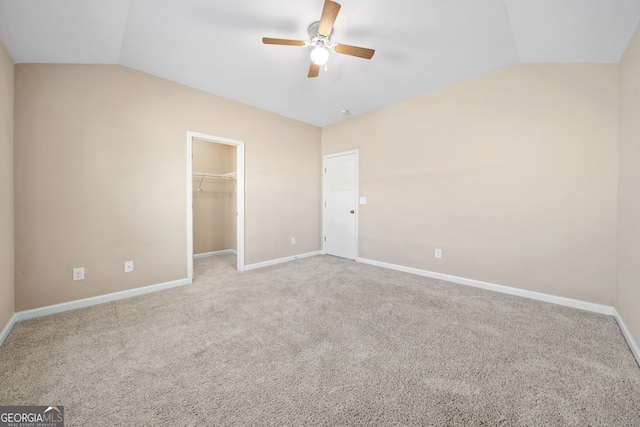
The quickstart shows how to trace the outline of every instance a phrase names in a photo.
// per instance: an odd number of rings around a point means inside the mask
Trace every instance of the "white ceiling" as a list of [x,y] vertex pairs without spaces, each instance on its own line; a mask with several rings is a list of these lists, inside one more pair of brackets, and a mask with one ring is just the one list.
[[342,7],[335,24],[332,42],[372,48],[377,51],[371,61],[332,53],[327,70],[322,69],[317,79],[307,79],[310,48],[263,45],[260,39],[267,37],[308,40],[307,27],[321,16],[322,0],[0,0],[0,37],[15,63],[119,64],[318,126],[324,126],[345,119],[339,112],[347,108],[354,116],[517,63],[590,62],[619,62],[640,19],[640,0],[338,0]]

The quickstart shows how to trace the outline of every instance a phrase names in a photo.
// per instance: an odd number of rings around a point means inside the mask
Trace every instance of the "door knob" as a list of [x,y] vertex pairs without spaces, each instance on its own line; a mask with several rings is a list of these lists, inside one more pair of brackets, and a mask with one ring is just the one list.
[[351,210],[350,213],[353,214],[356,212],[353,210]]

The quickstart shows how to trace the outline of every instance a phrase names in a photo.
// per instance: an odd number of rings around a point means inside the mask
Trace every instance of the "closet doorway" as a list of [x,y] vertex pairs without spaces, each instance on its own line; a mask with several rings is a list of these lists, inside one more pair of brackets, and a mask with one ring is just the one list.
[[187,248],[188,280],[193,281],[193,257],[211,256],[222,253],[235,253],[237,257],[237,271],[244,271],[244,142],[187,131]]

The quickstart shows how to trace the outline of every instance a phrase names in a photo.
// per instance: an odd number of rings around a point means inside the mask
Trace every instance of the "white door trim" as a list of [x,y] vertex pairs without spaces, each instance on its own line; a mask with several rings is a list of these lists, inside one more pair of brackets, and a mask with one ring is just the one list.
[[244,240],[245,230],[244,193],[245,189],[244,180],[245,176],[244,171],[244,141],[240,141],[188,131],[187,136],[187,222],[187,263],[188,281],[192,283],[193,277],[193,172],[193,138],[201,140],[235,146],[237,147],[237,267],[238,271],[244,271],[245,239]]
[[356,205],[355,214],[355,258],[358,259],[359,255],[359,248],[358,244],[359,238],[359,179],[359,150],[357,149],[336,153],[334,153],[323,156],[323,163],[321,172],[322,174],[322,201],[321,205],[322,219],[322,254],[326,254],[325,247],[325,217],[324,213],[325,211],[324,207],[326,202],[326,174],[325,172],[327,159],[346,155],[355,154],[355,167],[356,171],[355,176],[355,201]]

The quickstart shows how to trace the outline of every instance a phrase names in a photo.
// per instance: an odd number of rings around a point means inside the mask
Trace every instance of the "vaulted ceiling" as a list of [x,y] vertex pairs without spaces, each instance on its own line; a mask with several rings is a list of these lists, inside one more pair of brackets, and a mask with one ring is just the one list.
[[318,126],[324,126],[345,119],[339,112],[346,109],[354,116],[518,63],[566,63],[619,62],[640,19],[640,0],[337,0],[343,6],[335,23],[332,42],[372,48],[377,51],[371,61],[333,53],[317,79],[307,78],[310,47],[262,45],[262,37],[308,40],[307,26],[320,18],[324,0],[0,0],[0,35],[14,63],[118,64]]

